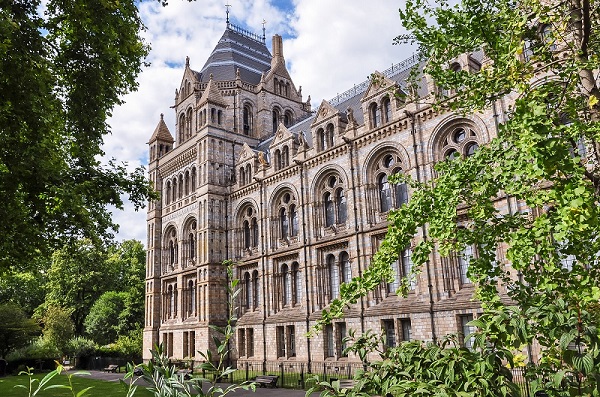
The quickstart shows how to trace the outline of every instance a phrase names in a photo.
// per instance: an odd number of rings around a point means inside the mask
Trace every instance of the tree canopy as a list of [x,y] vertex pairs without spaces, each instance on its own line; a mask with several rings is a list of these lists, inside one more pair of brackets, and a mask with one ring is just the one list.
[[30,342],[35,335],[39,333],[40,328],[37,322],[26,315],[16,304],[10,303],[6,304],[0,304],[0,358],[7,357],[5,355],[14,349],[24,346]]
[[101,161],[103,138],[110,130],[107,120],[115,106],[121,103],[123,95],[137,88],[136,79],[149,48],[139,36],[144,28],[135,1],[50,0],[44,4],[43,15],[40,0],[2,1],[0,16],[0,90],[3,94],[0,103],[0,195],[3,204],[0,210],[0,235],[0,272],[14,266],[24,267],[34,257],[61,246],[67,241],[85,237],[94,242],[110,239],[117,227],[111,219],[108,205],[123,208],[123,195],[128,195],[136,208],[142,207],[147,199],[155,195],[141,167],[131,172],[124,165],[113,160],[104,165]]
[[[439,88],[435,96],[411,99],[436,106],[440,111],[474,112],[508,103],[510,107],[498,120],[498,136],[470,157],[444,161],[435,166],[437,177],[428,182],[402,177],[412,188],[410,202],[389,215],[390,225],[386,238],[363,276],[342,287],[342,297],[324,314],[325,320],[342,314],[343,308],[391,276],[391,264],[409,242],[419,235],[413,254],[415,268],[424,267],[434,251],[446,256],[470,246],[476,247],[477,256],[469,262],[468,277],[477,283],[477,298],[483,303],[484,313],[477,323],[487,342],[478,346],[518,349],[536,339],[542,350],[541,369],[556,386],[567,382],[572,393],[596,393],[600,363],[600,332],[597,326],[600,294],[600,215],[598,206],[600,197],[600,93],[598,86],[600,33],[598,2],[593,0],[551,1],[464,0],[455,6],[443,1],[408,0],[400,13],[402,23],[410,33],[396,39],[416,42],[427,63],[425,69]],[[449,66],[460,55],[481,51],[484,55],[480,70],[457,70]],[[506,261],[499,262],[496,254],[501,247],[506,253]],[[500,295],[508,296],[515,307],[506,306]]]

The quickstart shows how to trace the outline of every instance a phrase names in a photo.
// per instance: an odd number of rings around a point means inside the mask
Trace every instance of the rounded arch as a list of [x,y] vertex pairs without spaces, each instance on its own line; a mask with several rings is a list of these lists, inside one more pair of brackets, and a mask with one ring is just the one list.
[[286,192],[291,194],[297,199],[299,199],[299,194],[296,186],[288,182],[286,182],[281,184],[275,189],[273,191],[270,195],[268,199],[269,206],[271,214],[269,215],[273,215],[277,214],[272,210],[276,207],[276,204],[283,196]]
[[258,211],[259,206],[255,199],[251,198],[245,198],[245,199],[236,204],[235,208],[233,210],[233,214],[235,214],[236,218],[234,219],[238,219],[238,216],[242,210],[244,210],[249,206],[253,206],[254,210]]
[[[440,122],[436,127],[431,135],[428,145],[427,154],[427,162],[438,162],[444,160],[449,153],[454,149],[461,154],[469,143],[475,142],[480,145],[490,141],[490,132],[482,119],[475,115],[470,115],[469,118],[457,115],[450,115]],[[458,137],[461,128],[465,130],[465,135],[464,139]],[[453,137],[456,133],[457,137]]]
[[370,180],[373,176],[375,166],[378,160],[387,153],[395,153],[400,157],[401,167],[405,172],[412,168],[411,159],[407,151],[400,143],[394,142],[384,142],[386,143],[381,143],[371,150],[367,155],[364,162],[363,168],[361,172],[362,180],[365,181]]
[[349,178],[344,168],[336,164],[332,164],[322,168],[316,173],[311,184],[309,192],[310,196],[309,201],[315,201],[315,198],[320,199],[320,194],[318,193],[319,187],[327,178],[333,174],[337,174],[346,188],[349,188]]

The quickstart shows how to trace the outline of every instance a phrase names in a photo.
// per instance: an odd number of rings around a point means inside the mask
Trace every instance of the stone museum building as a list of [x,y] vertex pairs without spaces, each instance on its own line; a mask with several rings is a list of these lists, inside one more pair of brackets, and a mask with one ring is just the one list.
[[[468,156],[496,135],[498,123],[506,119],[506,104],[500,99],[488,113],[465,116],[436,110],[423,103],[432,103],[439,94],[433,81],[421,73],[409,83],[410,71],[424,66],[414,56],[380,72],[373,70],[373,78],[329,100],[322,100],[315,110],[285,66],[283,38],[275,34],[269,51],[265,39],[229,23],[201,69],[187,58],[180,83],[174,81],[176,125],[168,127],[161,116],[149,142],[149,176],[162,198],[149,204],[147,219],[147,260],[144,347],[144,359],[149,359],[149,349],[161,342],[170,358],[202,360],[198,352],[213,348],[211,324],[223,324],[227,316],[224,260],[233,260],[241,288],[232,357],[237,362],[325,363],[358,362],[358,357],[344,356],[342,340],[350,330],[383,332],[388,346],[412,339],[433,340],[450,333],[469,334],[468,322],[478,315],[479,307],[472,299],[474,289],[465,272],[474,250],[470,248],[444,259],[434,254],[411,283],[406,298],[396,295],[399,280],[411,270],[411,245],[401,252],[394,268],[397,277],[390,283],[384,283],[312,339],[304,335],[340,292],[340,285],[365,271],[386,232],[388,212],[411,200],[411,191],[405,184],[393,185],[388,182],[390,174],[405,173],[422,182],[432,179],[435,163],[457,156]],[[478,71],[485,59],[479,53],[462,55],[450,68]],[[522,204],[508,197],[497,205],[518,210]],[[335,76],[322,75],[335,85]],[[407,99],[420,96],[419,104]]]

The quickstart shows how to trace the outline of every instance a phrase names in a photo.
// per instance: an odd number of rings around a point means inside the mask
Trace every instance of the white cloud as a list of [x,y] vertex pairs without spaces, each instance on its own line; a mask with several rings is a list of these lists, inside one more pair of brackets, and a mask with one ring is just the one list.
[[[387,0],[371,0],[367,3],[357,0],[294,0],[295,10],[278,9],[274,0],[229,0],[231,21],[262,36],[262,21],[266,20],[267,44],[270,48],[272,34],[284,35],[284,55],[295,84],[303,87],[304,100],[310,93],[313,105],[318,105],[322,99],[329,99],[363,81],[375,70],[382,71],[413,54],[410,48],[391,45],[393,38],[403,32],[399,21],[398,8],[401,3]],[[138,76],[139,90],[125,97],[125,103],[115,110],[110,121],[113,133],[105,139],[104,149],[107,157],[114,157],[119,161],[127,161],[132,168],[147,162],[147,143],[163,113],[169,129],[174,132],[174,115],[172,109],[175,89],[179,87],[187,55],[193,69],[200,70],[225,29],[225,2],[210,0],[192,2],[172,0],[167,7],[161,7],[157,1],[144,1],[140,3],[140,13],[147,27],[144,37],[153,47],[147,61],[152,63]],[[136,213],[128,202],[124,211],[114,211],[114,220],[121,225],[118,240],[134,238],[145,243],[146,217],[144,209]]]

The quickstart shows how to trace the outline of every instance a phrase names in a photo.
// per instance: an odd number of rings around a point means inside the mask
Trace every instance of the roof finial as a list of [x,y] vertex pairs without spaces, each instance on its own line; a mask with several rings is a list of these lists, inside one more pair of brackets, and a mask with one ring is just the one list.
[[160,114],[161,120],[164,120],[164,113],[162,113]]
[[262,23],[263,27],[263,34],[262,39],[263,43],[266,43],[266,32],[265,27],[266,21],[264,18]]
[[231,7],[233,7],[229,4],[224,5],[226,6],[226,20],[227,26],[228,28],[230,23],[229,20],[229,8]]

